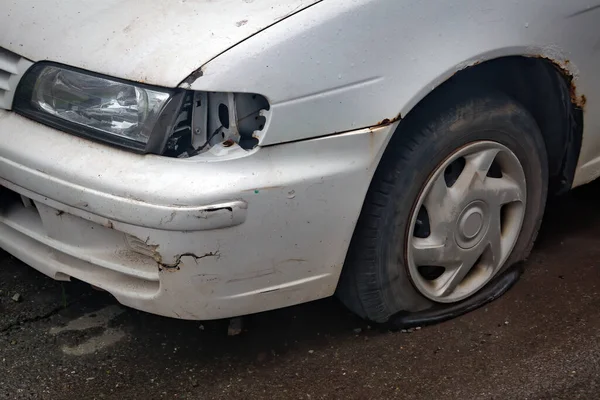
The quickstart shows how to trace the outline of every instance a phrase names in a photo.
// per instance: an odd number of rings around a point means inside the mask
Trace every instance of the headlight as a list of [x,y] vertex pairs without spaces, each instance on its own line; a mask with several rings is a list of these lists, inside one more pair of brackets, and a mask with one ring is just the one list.
[[184,97],[184,91],[164,89],[107,77],[66,67],[51,63],[37,63],[28,71],[18,86],[13,106],[14,110],[33,119],[66,131],[120,145],[142,152],[162,153]]

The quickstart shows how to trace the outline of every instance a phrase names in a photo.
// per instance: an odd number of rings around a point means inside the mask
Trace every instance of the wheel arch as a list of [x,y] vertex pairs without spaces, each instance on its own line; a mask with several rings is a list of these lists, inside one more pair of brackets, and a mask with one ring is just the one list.
[[[523,105],[532,115],[538,124],[544,138],[548,155],[550,178],[549,193],[561,193],[569,190],[572,186],[581,147],[583,131],[583,112],[586,101],[585,95],[579,95],[575,82],[574,75],[570,70],[575,68],[567,61],[563,62],[544,56],[506,56],[483,61],[477,61],[453,73],[416,102],[405,115],[400,114],[390,119],[385,119],[380,123],[385,124],[399,121],[392,137],[402,136],[416,120],[422,121],[427,115],[430,108],[453,101],[458,101],[472,92],[486,90],[505,93]],[[384,153],[395,140],[390,140]]]

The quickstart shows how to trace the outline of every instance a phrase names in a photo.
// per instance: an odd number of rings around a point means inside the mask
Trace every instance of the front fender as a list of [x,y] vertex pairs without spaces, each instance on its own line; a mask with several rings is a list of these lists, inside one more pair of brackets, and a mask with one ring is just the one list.
[[400,118],[436,87],[461,69],[486,60],[511,55],[544,56],[565,64],[568,57],[580,91],[599,87],[594,77],[599,63],[589,63],[589,52],[597,39],[592,35],[595,12],[576,14],[588,6],[588,1],[535,0],[517,3],[494,0],[473,0],[430,3],[416,0],[328,0],[317,4],[253,36],[204,65],[196,79],[189,79],[183,86],[199,90],[261,93],[270,101],[271,108],[266,128],[256,134],[262,146],[373,126]]

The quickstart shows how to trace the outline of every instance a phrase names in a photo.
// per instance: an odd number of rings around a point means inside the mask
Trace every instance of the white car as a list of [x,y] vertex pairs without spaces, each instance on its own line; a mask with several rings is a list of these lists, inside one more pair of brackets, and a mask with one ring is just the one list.
[[535,0],[515,2],[496,0],[434,1],[398,0],[196,0],[135,2],[118,0],[2,1],[0,20],[0,247],[31,266],[57,280],[79,279],[110,292],[122,304],[148,312],[185,319],[216,319],[258,312],[338,295],[359,316],[383,323],[394,314],[453,305],[471,297],[512,264],[527,257],[540,226],[548,194],[562,192],[600,176],[600,6],[585,0]]

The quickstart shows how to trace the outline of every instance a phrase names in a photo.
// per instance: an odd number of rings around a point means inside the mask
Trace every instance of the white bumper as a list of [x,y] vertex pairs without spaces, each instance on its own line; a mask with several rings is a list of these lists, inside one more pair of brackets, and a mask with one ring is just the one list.
[[[189,319],[212,319],[252,313],[318,299],[333,294],[364,197],[382,151],[395,126],[367,129],[316,139],[262,148],[249,152],[222,149],[224,154],[208,154],[185,160],[134,154],[72,136],[41,125],[10,112],[0,110],[0,185],[11,190],[0,195],[0,246],[40,271],[56,279],[76,278],[109,291],[123,304],[156,314]],[[27,207],[12,192],[20,194],[36,205]]]

